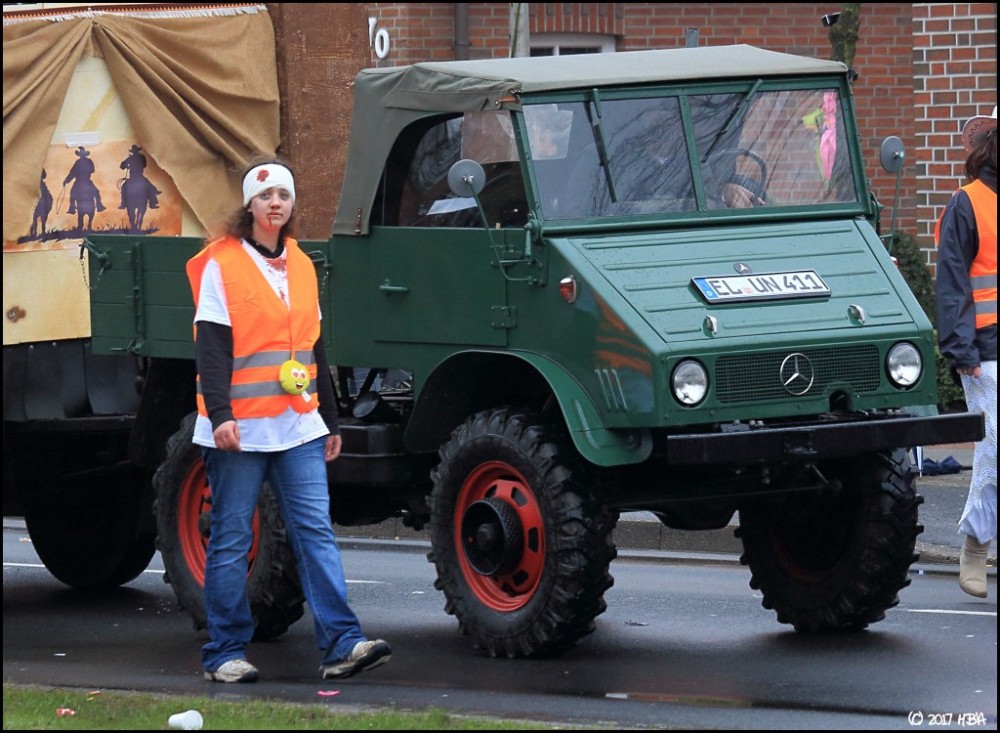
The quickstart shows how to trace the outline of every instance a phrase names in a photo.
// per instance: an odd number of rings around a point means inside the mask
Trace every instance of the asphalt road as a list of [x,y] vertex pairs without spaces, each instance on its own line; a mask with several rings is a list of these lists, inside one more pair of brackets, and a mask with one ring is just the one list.
[[[489,659],[471,649],[442,608],[426,555],[426,536],[386,522],[371,527],[337,528],[341,543],[353,568],[384,567],[389,576],[352,579],[352,595],[368,632],[394,640],[393,664],[338,685],[335,704],[423,709],[428,703],[456,712],[585,724],[606,721],[620,728],[779,728],[879,729],[939,725],[974,727],[959,715],[972,714],[996,730],[996,548],[991,546],[990,598],[973,600],[957,589],[958,518],[965,500],[970,472],[917,478],[924,529],[917,542],[922,558],[910,569],[914,580],[885,619],[860,636],[803,637],[780,625],[747,587],[748,573],[738,562],[741,549],[731,528],[709,532],[677,532],[642,514],[625,514],[614,536],[620,553],[612,568],[616,579],[596,633],[559,659],[524,662]],[[37,564],[9,562],[24,546],[23,522],[4,520],[4,680],[33,684],[258,697],[314,703],[324,684],[313,678],[311,625],[305,617],[280,639],[257,646],[254,659],[268,676],[254,686],[206,686],[198,671],[198,638],[162,580],[158,554],[148,571],[127,586],[102,596],[67,590]],[[971,446],[946,446],[924,454],[937,462],[950,455],[971,467]]]
[[[231,700],[269,699],[326,705],[343,710],[390,707],[402,710],[444,709],[451,713],[539,721],[574,729],[594,724],[621,729],[909,729],[925,726],[996,728],[996,582],[991,579],[989,599],[973,599],[961,593],[947,574],[913,572],[913,579],[884,620],[857,634],[797,635],[762,607],[760,594],[748,586],[748,571],[733,560],[711,563],[693,555],[678,563],[657,552],[625,550],[612,566],[616,584],[605,594],[609,609],[597,619],[597,631],[561,656],[529,660],[491,659],[458,631],[456,620],[444,612],[442,595],[433,588],[434,569],[426,559],[428,542],[342,540],[351,603],[369,635],[388,639],[394,648],[391,664],[347,680],[321,681],[309,613],[275,641],[251,644],[250,657],[261,670],[261,681],[252,685],[218,685],[202,680],[198,653],[205,636],[194,631],[163,581],[159,556],[145,573],[124,587],[101,593],[74,592],[57,582],[39,564],[21,529],[11,526],[4,529],[4,679],[10,682],[91,690],[127,690]],[[85,724],[83,709],[74,722]]]

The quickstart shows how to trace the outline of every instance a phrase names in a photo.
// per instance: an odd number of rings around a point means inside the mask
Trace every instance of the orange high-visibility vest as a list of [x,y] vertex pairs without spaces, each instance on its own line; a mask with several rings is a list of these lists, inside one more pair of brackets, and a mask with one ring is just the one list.
[[[204,269],[209,259],[215,259],[221,272],[233,334],[233,372],[230,393],[231,407],[236,418],[275,417],[289,407],[301,413],[317,409],[316,379],[317,373],[313,349],[320,336],[317,281],[313,263],[290,237],[286,241],[289,307],[280,299],[240,241],[232,237],[226,237],[212,242],[188,261],[186,269],[197,306]],[[290,358],[306,366],[310,379],[309,388],[301,395],[291,395],[279,385],[280,366]],[[207,416],[199,380],[197,398],[198,413]]]
[[[977,255],[970,267],[969,272],[975,307],[976,321],[976,328],[980,329],[997,324],[997,194],[978,179],[960,188],[969,196],[975,218],[979,244]],[[935,242],[939,247],[940,239],[941,216],[939,217],[935,229]]]
[[979,240],[979,247],[977,255],[970,268],[970,276],[975,304],[977,330],[997,323],[997,194],[978,179],[968,185],[963,187],[972,202]]

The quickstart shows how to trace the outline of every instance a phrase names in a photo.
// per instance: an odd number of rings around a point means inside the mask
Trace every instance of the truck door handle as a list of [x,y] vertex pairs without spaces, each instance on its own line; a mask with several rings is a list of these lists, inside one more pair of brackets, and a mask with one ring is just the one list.
[[404,293],[408,292],[409,288],[405,286],[392,285],[387,278],[379,287],[379,290],[386,293]]

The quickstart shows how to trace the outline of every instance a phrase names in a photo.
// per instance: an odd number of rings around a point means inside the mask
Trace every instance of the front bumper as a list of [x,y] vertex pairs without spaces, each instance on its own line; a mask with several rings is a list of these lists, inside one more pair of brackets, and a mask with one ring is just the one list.
[[981,414],[962,413],[924,417],[903,416],[867,417],[846,421],[777,427],[763,426],[747,426],[745,430],[707,434],[672,435],[666,438],[667,461],[672,466],[687,466],[766,463],[777,461],[812,461],[923,446],[981,441],[985,434],[985,421]]

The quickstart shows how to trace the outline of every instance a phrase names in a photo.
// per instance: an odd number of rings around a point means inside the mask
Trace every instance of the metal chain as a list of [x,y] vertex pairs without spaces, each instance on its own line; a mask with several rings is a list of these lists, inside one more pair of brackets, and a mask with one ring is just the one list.
[[85,242],[80,245],[80,255],[79,259],[84,283],[88,290],[92,291],[96,290],[103,275],[106,269],[103,257],[101,267],[98,273],[97,280],[91,285],[88,284],[88,277],[87,268],[84,259],[84,250],[87,249]]
[[325,292],[325,290],[330,274],[330,267],[327,263],[324,266],[324,275],[321,282],[319,289],[319,294],[321,298]]

